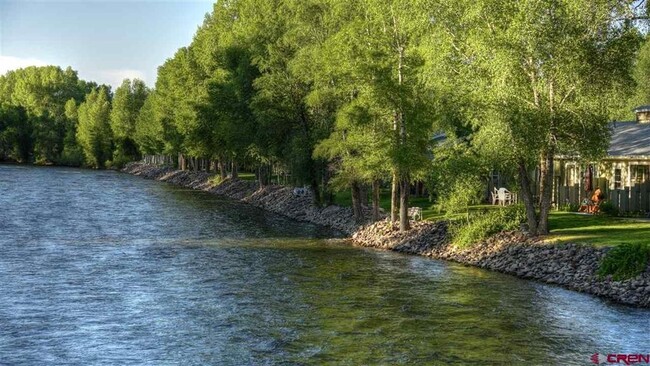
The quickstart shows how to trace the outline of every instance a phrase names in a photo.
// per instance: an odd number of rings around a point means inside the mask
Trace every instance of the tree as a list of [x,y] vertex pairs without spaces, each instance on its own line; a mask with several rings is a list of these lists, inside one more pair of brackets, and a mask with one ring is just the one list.
[[83,81],[79,79],[76,72],[69,67],[64,70],[56,66],[46,66],[44,67],[29,67],[12,71],[0,77],[0,99],[5,104],[22,108],[25,112],[21,125],[29,130],[29,134],[20,139],[22,146],[20,150],[29,152],[22,155],[34,160],[38,163],[68,163],[61,161],[67,159],[63,155],[75,127],[65,116],[65,105],[69,99],[73,99],[79,103],[83,100],[84,96],[96,84]]
[[[506,160],[517,167],[520,184],[520,195],[526,207],[529,229],[532,234],[545,234],[549,233],[548,216],[551,207],[554,155],[561,154],[592,158],[603,154],[608,144],[608,132],[607,123],[610,113],[608,97],[629,79],[629,66],[639,39],[638,30],[627,20],[634,9],[634,1],[605,1],[596,3],[585,0],[531,0],[513,1],[486,0],[474,2],[457,2],[457,10],[466,15],[463,25],[454,29],[460,69],[472,76],[474,91],[474,114],[472,118],[479,130],[475,143],[494,160]],[[539,202],[533,200],[534,188],[529,175],[535,165],[540,169]]]
[[[436,98],[434,91],[424,81],[423,67],[424,63],[422,46],[424,38],[435,35],[430,20],[431,14],[429,10],[437,5],[423,1],[408,2],[366,0],[348,7],[344,12],[350,17],[335,34],[329,38],[326,46],[331,56],[326,69],[330,71],[329,83],[336,86],[341,109],[347,113],[337,115],[337,120],[348,119],[348,123],[337,123],[336,135],[344,132],[339,129],[347,124],[355,128],[344,128],[345,132],[352,132],[367,136],[375,136],[376,146],[382,149],[371,154],[358,153],[362,158],[351,156],[352,160],[374,160],[374,163],[365,164],[365,170],[355,169],[356,179],[361,180],[364,175],[374,181],[386,170],[390,170],[392,178],[391,220],[396,222],[399,215],[400,230],[409,230],[408,206],[411,178],[420,170],[429,164],[427,150],[436,120],[432,101]],[[371,130],[366,129],[368,116],[375,120]],[[347,141],[351,142],[357,140],[348,134]],[[346,141],[336,136],[330,136],[333,140]],[[350,151],[344,148],[339,151]]]
[[85,102],[80,105],[78,109],[78,117],[79,123],[77,133],[77,139],[83,150],[86,160],[86,164],[95,168],[103,168],[112,155],[112,134],[110,124],[110,114],[111,108],[108,89],[101,87],[97,90],[93,90],[86,97]]
[[141,154],[159,154],[165,152],[165,129],[162,123],[162,118],[157,117],[155,107],[156,103],[155,99],[156,95],[155,91],[148,94],[148,95],[142,107],[139,111],[135,124],[134,140]]
[[637,55],[633,71],[633,75],[635,84],[636,85],[634,93],[630,101],[626,106],[629,108],[627,116],[631,115],[631,109],[638,106],[650,104],[650,43],[647,36]]
[[123,164],[124,162],[138,159],[138,150],[134,138],[136,127],[136,120],[140,110],[144,104],[149,92],[144,82],[138,79],[131,80],[125,79],[120,87],[117,88],[112,102],[112,108],[110,118],[110,124],[115,144],[115,150],[113,160],[118,166]]
[[32,148],[31,143],[31,137],[32,129],[31,122],[24,108],[11,105],[10,104],[0,103],[0,160],[5,160],[7,159],[20,162],[25,162],[29,161]]
[[75,99],[71,99],[66,102],[65,107],[66,125],[65,129],[64,146],[61,156],[58,162],[63,165],[76,166],[81,166],[84,162],[84,157],[82,149],[77,142],[78,116],[78,106]]

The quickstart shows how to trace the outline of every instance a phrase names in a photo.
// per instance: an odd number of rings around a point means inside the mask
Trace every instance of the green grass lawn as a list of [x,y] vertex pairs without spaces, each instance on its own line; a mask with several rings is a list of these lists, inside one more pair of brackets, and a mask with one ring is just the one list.
[[257,178],[255,174],[253,173],[239,172],[238,175],[238,179],[242,180],[246,180],[253,181],[257,180]]
[[[422,208],[422,215],[424,220],[429,220],[433,221],[443,219],[448,219],[461,218],[467,215],[464,213],[448,216],[443,212],[441,212],[430,202],[428,197],[410,197],[409,202],[409,207],[418,207]],[[351,204],[351,190],[336,192],[334,202],[336,205],[349,207]],[[391,203],[390,190],[385,189],[380,192],[380,207],[387,213],[389,212]],[[499,209],[500,206],[486,205],[476,205],[469,208],[470,211],[474,211],[490,209]],[[368,204],[371,204],[370,199]]]
[[624,243],[650,243],[650,221],[646,220],[618,218],[609,217],[601,215],[587,215],[565,212],[552,212],[549,218],[549,222],[551,229],[551,233],[548,237],[549,241],[556,242],[579,242],[592,244],[598,246],[612,246]]
[[[625,243],[650,243],[650,220],[615,218],[602,215],[589,215],[565,212],[552,212],[549,218],[551,233],[548,237],[548,242],[570,242],[587,243],[598,246],[613,246]],[[463,218],[466,214],[457,214],[450,217],[443,212],[439,212],[426,197],[416,197],[410,199],[410,205],[414,207],[421,207],[424,220],[431,220]],[[342,192],[338,192],[335,197],[335,203],[342,206],[351,206],[351,194],[349,190]],[[387,213],[390,208],[390,191],[382,190],[380,198],[380,205]],[[486,205],[477,205],[469,208],[470,211],[500,209],[500,206]]]

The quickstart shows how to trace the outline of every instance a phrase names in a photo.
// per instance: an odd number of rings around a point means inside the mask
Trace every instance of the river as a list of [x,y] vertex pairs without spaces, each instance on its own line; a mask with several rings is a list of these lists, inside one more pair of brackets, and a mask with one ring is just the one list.
[[347,246],[334,231],[302,223],[297,223],[230,200],[116,172],[0,165],[0,365],[289,365],[434,364],[589,364],[592,353],[650,353],[650,311],[614,304],[603,299],[497,273],[425,258]]

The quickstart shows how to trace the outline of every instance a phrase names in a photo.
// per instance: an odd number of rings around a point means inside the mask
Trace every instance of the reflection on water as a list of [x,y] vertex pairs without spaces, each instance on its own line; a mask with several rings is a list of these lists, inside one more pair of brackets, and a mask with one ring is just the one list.
[[650,326],[650,312],[612,304],[594,297],[486,271],[422,258],[350,247],[337,240],[324,239],[338,235],[326,229],[295,223],[219,197],[116,173],[67,169],[0,166],[0,364],[20,365],[67,364],[92,365],[120,364],[147,365],[341,364],[586,364],[594,352],[650,352],[647,330]]

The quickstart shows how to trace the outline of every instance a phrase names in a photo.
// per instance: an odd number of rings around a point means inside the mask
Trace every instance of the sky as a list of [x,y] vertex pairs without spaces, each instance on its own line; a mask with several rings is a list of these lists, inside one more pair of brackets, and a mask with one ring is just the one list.
[[144,80],[148,86],[154,86],[157,67],[173,55],[178,48],[189,45],[196,30],[203,21],[205,14],[212,10],[213,0],[71,0],[67,1],[53,0],[0,0],[0,76],[10,70],[28,66],[57,65],[63,68],[70,66],[79,72],[79,78],[112,85],[114,91],[124,78],[138,78]]

